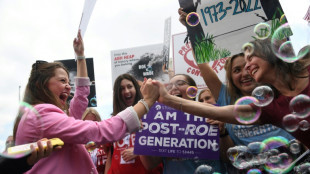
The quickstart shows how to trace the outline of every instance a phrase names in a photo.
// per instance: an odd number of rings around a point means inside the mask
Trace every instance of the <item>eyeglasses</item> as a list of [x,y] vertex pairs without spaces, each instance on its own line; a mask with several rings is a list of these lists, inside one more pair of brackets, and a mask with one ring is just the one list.
[[173,87],[173,85],[178,88],[179,87],[180,87],[186,84],[189,85],[189,83],[183,80],[179,80],[174,83],[169,83],[166,87],[166,88],[168,91],[172,89]]

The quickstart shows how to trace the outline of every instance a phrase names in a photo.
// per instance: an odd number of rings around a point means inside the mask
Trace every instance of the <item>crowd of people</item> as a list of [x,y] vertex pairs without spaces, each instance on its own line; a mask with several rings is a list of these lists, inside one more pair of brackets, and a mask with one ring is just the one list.
[[[289,108],[291,99],[301,94],[310,96],[309,77],[310,53],[305,54],[301,59],[289,64],[281,60],[273,53],[270,39],[250,41],[251,45],[244,48],[243,52],[232,56],[227,59],[225,64],[226,76],[226,84],[222,83],[217,75],[210,66],[208,62],[198,64],[203,78],[208,88],[200,92],[197,98],[189,97],[186,89],[190,86],[196,86],[195,82],[190,76],[183,74],[172,75],[168,85],[155,80],[146,79],[140,84],[131,74],[122,74],[115,80],[113,90],[113,110],[111,118],[102,121],[99,114],[94,108],[88,108],[89,81],[84,53],[84,46],[80,31],[72,43],[76,55],[77,73],[75,80],[76,87],[74,96],[68,106],[67,100],[71,90],[68,70],[61,63],[55,62],[50,63],[39,61],[33,64],[26,88],[23,101],[29,103],[37,112],[40,116],[30,112],[19,112],[14,127],[13,138],[16,146],[37,141],[39,149],[32,148],[31,154],[19,159],[8,159],[1,157],[1,172],[8,173],[91,173],[113,174],[124,173],[159,174],[183,174],[194,173],[197,168],[202,165],[211,166],[216,173],[246,173],[247,171],[232,165],[226,153],[229,148],[236,146],[246,146],[253,142],[261,142],[270,137],[278,136],[285,137],[288,141],[296,139],[306,147],[310,147],[310,129],[287,132],[282,123],[282,118],[293,112]],[[139,155],[134,153],[135,132],[142,129],[142,116],[147,113],[156,101],[176,109],[198,116],[208,118],[207,123],[219,126],[219,142],[220,160],[197,160],[185,158],[177,158]],[[261,113],[259,119],[249,125],[243,125],[234,118],[235,101],[244,96],[251,96],[253,90],[259,85],[268,85],[273,89],[275,96],[272,102],[266,106],[260,108],[253,103],[239,106],[245,112],[252,113],[259,109]],[[59,138],[65,143],[55,151],[48,140],[47,147],[42,146],[41,141],[55,137]],[[184,24],[186,13],[179,9],[180,21]],[[249,133],[240,137],[240,131]],[[305,121],[310,121],[310,117],[305,117]]]

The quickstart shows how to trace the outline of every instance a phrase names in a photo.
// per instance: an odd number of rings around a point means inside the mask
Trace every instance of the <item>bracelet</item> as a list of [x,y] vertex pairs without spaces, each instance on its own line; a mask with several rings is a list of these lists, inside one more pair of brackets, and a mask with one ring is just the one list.
[[147,111],[148,112],[149,112],[149,108],[148,105],[144,99],[140,99],[138,102],[142,103]]
[[225,127],[225,132],[222,134],[220,134],[220,138],[227,137],[225,136],[229,135],[227,129]]
[[76,56],[77,61],[78,60],[83,59],[85,59],[85,56]]

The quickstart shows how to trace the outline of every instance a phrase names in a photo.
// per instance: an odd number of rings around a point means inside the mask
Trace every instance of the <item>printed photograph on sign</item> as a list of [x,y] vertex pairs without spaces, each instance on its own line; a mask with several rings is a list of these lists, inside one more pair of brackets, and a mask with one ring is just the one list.
[[169,78],[168,74],[165,72],[164,67],[165,58],[164,60],[162,52],[163,48],[163,44],[154,44],[156,45],[151,45],[132,48],[123,49],[111,51],[111,59],[112,81],[112,85],[116,78],[121,74],[128,73],[134,76],[137,80],[142,82],[144,78],[150,78],[158,80],[164,83],[168,82]]
[[[93,58],[86,58],[87,69],[91,84],[90,87],[90,93],[88,97],[88,102],[89,100],[88,107],[97,107],[96,91],[95,82],[94,67]],[[67,101],[69,104],[74,95],[75,91],[75,82],[74,78],[76,77],[77,73],[76,64],[76,60],[74,59],[68,59],[66,60],[57,60],[57,62],[62,62],[69,72],[69,76],[71,89],[70,95]]]

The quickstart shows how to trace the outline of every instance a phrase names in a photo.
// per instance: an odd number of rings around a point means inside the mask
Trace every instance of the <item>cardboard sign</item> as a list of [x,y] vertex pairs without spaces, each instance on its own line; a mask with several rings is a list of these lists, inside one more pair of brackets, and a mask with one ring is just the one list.
[[[86,58],[87,69],[91,84],[90,87],[90,93],[88,97],[89,103],[88,102],[88,107],[97,107],[96,90],[95,82],[94,67],[93,58]],[[56,62],[62,62],[69,72],[69,76],[71,89],[70,95],[67,101],[69,104],[75,92],[75,82],[74,78],[75,78],[77,74],[76,63],[75,59],[68,59],[66,60],[59,60]]]
[[139,47],[124,49],[117,50],[111,51],[111,59],[112,81],[113,85],[115,80],[120,74],[128,73],[134,76],[138,81],[143,81],[144,77],[149,78],[155,79],[165,83],[169,81],[169,76],[163,70],[163,61],[164,61],[162,53],[163,48],[163,44],[157,44],[155,45],[151,45]]

